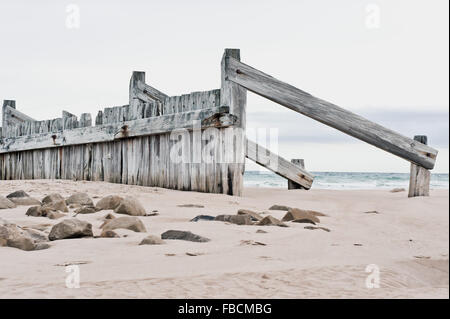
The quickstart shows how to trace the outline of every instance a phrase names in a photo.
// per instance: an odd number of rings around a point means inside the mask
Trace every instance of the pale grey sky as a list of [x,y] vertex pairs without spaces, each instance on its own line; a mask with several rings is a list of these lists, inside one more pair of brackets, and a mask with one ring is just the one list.
[[[448,0],[401,0],[367,1],[363,0],[243,1],[168,1],[41,1],[1,0],[0,5],[0,99],[15,99],[19,110],[37,119],[60,117],[62,108],[76,114],[88,112],[94,115],[103,107],[127,104],[129,78],[133,70],[147,71],[147,82],[170,95],[220,87],[220,59],[225,47],[241,48],[242,61],[319,97],[361,114],[405,135],[427,134],[431,145],[440,150],[435,172],[448,172],[449,158],[448,141],[449,31]],[[248,106],[248,126],[279,128],[279,153],[287,158],[297,157],[305,158],[308,169],[318,171],[385,171],[408,172],[409,163],[342,134],[271,102],[249,93]],[[80,10],[80,29],[69,29],[66,25],[68,4],[77,4]],[[373,18],[374,8],[379,9],[379,28],[371,28]]]

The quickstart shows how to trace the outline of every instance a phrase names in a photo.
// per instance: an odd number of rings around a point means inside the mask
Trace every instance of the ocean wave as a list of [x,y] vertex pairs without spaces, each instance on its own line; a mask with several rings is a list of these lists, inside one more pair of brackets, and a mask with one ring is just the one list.
[[[408,188],[409,182],[409,174],[405,173],[377,173],[343,172],[313,172],[315,179],[313,185],[314,189],[367,189],[379,189]],[[246,171],[244,177],[244,186],[250,187],[287,188],[287,180],[271,172]],[[444,174],[440,173],[431,175],[430,186],[431,189],[449,189],[449,174]]]

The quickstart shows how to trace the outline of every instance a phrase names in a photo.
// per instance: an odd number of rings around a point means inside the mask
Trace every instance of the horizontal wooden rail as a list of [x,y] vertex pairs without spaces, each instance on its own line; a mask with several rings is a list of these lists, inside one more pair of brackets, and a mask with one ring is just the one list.
[[236,83],[255,93],[309,117],[377,147],[428,169],[434,168],[436,158],[439,151],[412,139],[404,136],[333,104],[315,97],[310,94],[288,84],[276,79],[233,58],[227,56],[226,67],[226,73],[227,79]]
[[314,178],[312,174],[300,167],[273,153],[269,150],[258,144],[252,141],[247,139],[246,157],[260,165],[285,178],[302,186],[306,189],[310,189],[312,185]]
[[101,125],[93,127],[86,127],[57,132],[53,132],[5,139],[0,144],[0,153],[4,153],[47,148],[93,143],[113,141],[117,139],[130,137],[170,133],[171,131],[183,129],[192,130],[194,121],[201,121],[201,129],[212,127],[228,127],[234,125],[237,118],[229,113],[229,107],[223,106],[222,107],[210,108],[161,116],[153,117],[130,121]]

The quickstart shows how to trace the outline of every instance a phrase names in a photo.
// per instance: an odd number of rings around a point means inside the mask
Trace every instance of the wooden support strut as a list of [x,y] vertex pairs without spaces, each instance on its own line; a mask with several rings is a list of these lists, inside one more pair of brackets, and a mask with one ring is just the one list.
[[[411,162],[410,175],[409,190],[408,197],[429,196],[430,184],[430,171],[427,169]],[[427,146],[427,136],[422,135],[414,136],[414,140],[419,142]]]
[[428,146],[406,137],[333,104],[315,97],[295,87],[276,79],[237,60],[232,57],[227,57],[226,68],[226,78],[231,81],[255,93],[318,121],[341,131],[409,161],[428,169],[432,169],[434,167],[438,151]]
[[156,101],[164,102],[165,99],[169,97],[169,96],[156,89],[141,81],[137,81],[137,87],[141,92],[137,91],[137,97],[142,100],[147,101],[149,97],[152,100],[158,100]]
[[[299,189],[305,189],[305,188],[301,186],[301,185],[290,180],[288,180],[288,190]],[[304,159],[291,159],[291,163],[303,169],[305,169]]]
[[290,181],[295,183],[306,189],[310,189],[314,179],[313,175],[302,168],[273,153],[269,150],[258,144],[252,141],[247,139],[246,157],[260,165],[270,170],[278,175],[287,179]]
[[17,110],[16,109],[16,101],[12,100],[4,100],[2,110],[2,129],[0,133],[2,137],[8,137],[8,129],[14,128],[14,125],[24,122],[31,121],[29,122],[34,122],[35,120],[27,115]]

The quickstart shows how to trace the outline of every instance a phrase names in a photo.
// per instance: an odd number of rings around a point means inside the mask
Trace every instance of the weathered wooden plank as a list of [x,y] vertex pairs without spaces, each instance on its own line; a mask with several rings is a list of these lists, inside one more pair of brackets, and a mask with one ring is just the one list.
[[140,163],[141,179],[139,185],[145,186],[150,185],[150,180],[149,175],[150,171],[151,157],[152,156],[150,146],[150,141],[151,137],[150,136],[146,136],[141,138],[142,140],[142,160],[139,161]]
[[59,118],[51,120],[50,128],[51,126],[51,132],[55,132],[62,131],[63,126],[63,122],[62,118]]
[[72,117],[76,117],[77,116],[67,111],[63,110],[62,113],[62,118]]
[[4,105],[3,107],[7,113],[11,118],[6,118],[6,120],[14,119],[18,122],[30,121],[34,121],[36,120],[27,115],[19,111],[14,107],[10,106],[13,105],[15,105],[15,101],[14,100],[14,104],[9,104],[13,102],[4,100]]
[[362,140],[384,150],[428,169],[433,169],[438,151],[430,147],[406,137],[333,104],[315,97],[297,88],[276,79],[241,62],[237,58],[231,57],[226,57],[225,66],[225,73],[228,80],[240,85],[255,93],[287,107],[293,110],[339,130],[349,135]]
[[142,100],[137,95],[143,92],[138,88],[138,82],[142,82],[145,83],[145,72],[135,71],[134,71],[130,79],[129,88],[129,105],[141,104]]
[[80,117],[80,121],[79,126],[82,127],[88,127],[92,126],[92,121],[91,114],[89,113],[82,113]]
[[2,110],[2,133],[1,131],[3,137],[9,137],[16,136],[20,134],[20,130],[19,125],[24,122],[31,122],[35,121],[34,119],[21,112],[16,109],[16,102],[13,100],[4,100]]
[[279,175],[300,185],[306,189],[310,189],[314,180],[314,176],[310,173],[296,165],[293,164],[281,157],[273,153],[269,150],[259,145],[252,141],[247,139],[247,144],[246,157]]
[[247,92],[245,88],[231,81],[228,76],[229,68],[229,61],[240,61],[240,49],[225,49],[221,64],[221,80],[220,105],[226,105],[230,107],[230,114],[237,116],[237,123],[233,126],[234,134],[225,134],[229,136],[232,135],[231,140],[225,136],[225,147],[228,153],[233,153],[235,161],[229,163],[226,168],[227,174],[223,174],[223,178],[222,183],[227,183],[227,194],[241,196],[243,188],[243,176],[245,168],[245,136],[246,112]]
[[[153,100],[163,101],[169,96],[145,83],[145,81],[140,80],[137,83],[137,88],[142,92],[138,92],[143,94]],[[137,97],[140,98],[144,98],[141,95]],[[145,80],[145,76],[144,79]]]
[[96,126],[104,124],[103,123],[103,111],[98,111],[98,113],[95,120],[95,124]]
[[[77,117],[73,114],[69,112],[63,110],[62,112],[63,130],[71,130],[77,128],[78,128],[78,121]],[[39,133],[39,131],[35,132],[38,133]]]
[[[429,196],[430,186],[430,180],[431,176],[430,171],[423,167],[417,165],[411,162],[410,175],[409,190],[408,197]],[[414,140],[419,142],[427,146],[427,136],[422,135],[414,136]]]
[[0,147],[0,153],[19,151],[34,149],[58,147],[60,146],[112,141],[117,139],[138,136],[161,134],[177,129],[185,129],[192,130],[193,121],[200,120],[203,128],[214,127],[227,127],[235,124],[235,116],[228,114],[228,107],[220,107],[180,113],[125,122],[108,124],[92,127],[88,127],[35,135],[18,137],[4,140]]

